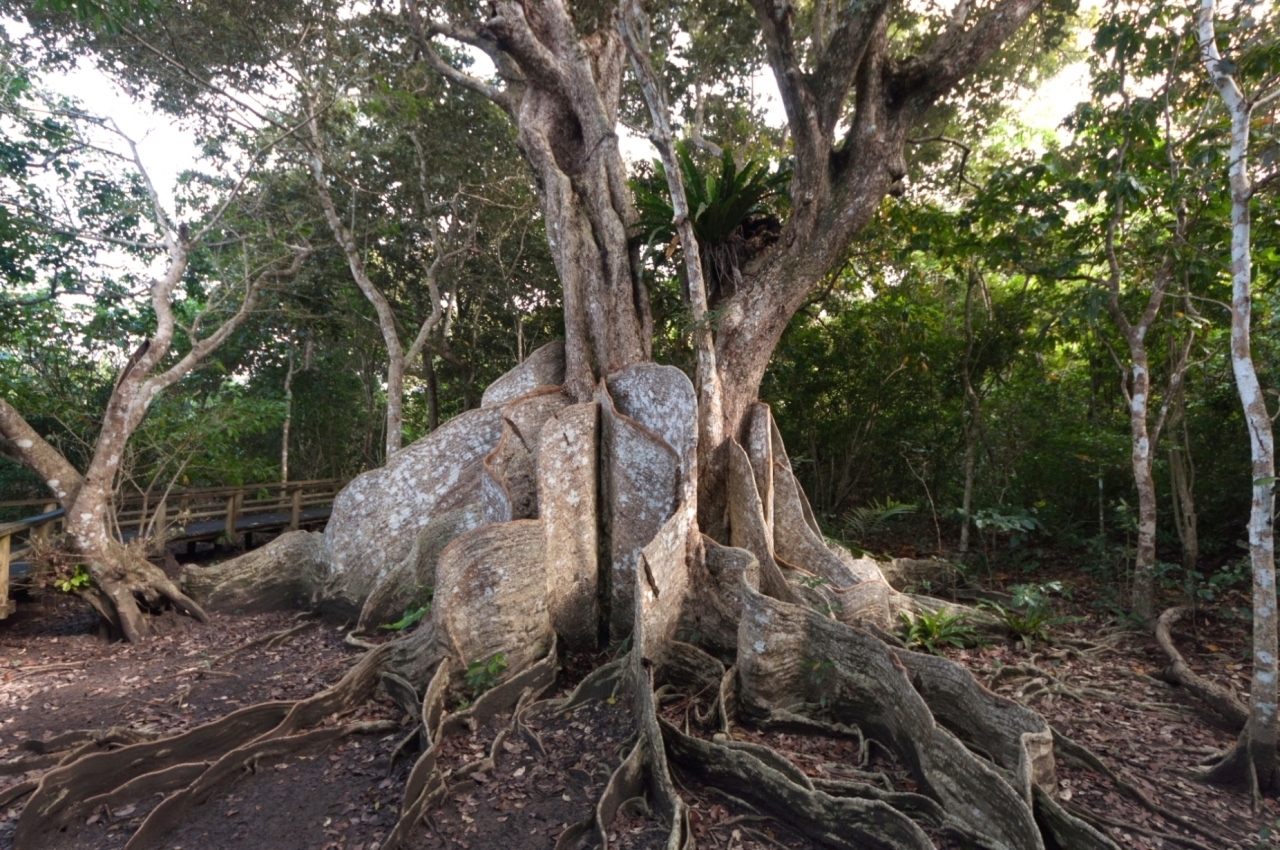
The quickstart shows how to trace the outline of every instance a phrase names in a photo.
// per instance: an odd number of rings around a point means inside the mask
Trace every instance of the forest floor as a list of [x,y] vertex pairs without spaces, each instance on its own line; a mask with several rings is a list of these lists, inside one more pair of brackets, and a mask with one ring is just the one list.
[[[987,685],[1040,711],[1057,732],[1090,749],[1122,783],[1060,754],[1060,799],[1109,833],[1121,847],[1254,850],[1273,845],[1280,823],[1280,803],[1268,796],[1255,813],[1247,794],[1203,785],[1194,778],[1200,760],[1231,745],[1235,736],[1185,694],[1157,679],[1164,662],[1149,635],[1117,625],[1092,607],[1087,576],[1077,578],[1073,600],[1062,610],[1082,619],[1053,628],[1054,643],[1027,647],[1013,641],[947,652]],[[25,798],[9,799],[3,791],[39,774],[23,744],[72,730],[118,726],[157,732],[181,731],[257,701],[306,697],[335,682],[359,656],[333,625],[283,612],[258,615],[216,615],[209,624],[168,617],[164,634],[137,646],[103,642],[92,635],[94,615],[74,597],[53,593],[20,604],[16,615],[0,625],[0,802],[0,848],[8,848]],[[357,737],[262,765],[205,805],[165,842],[173,850],[217,850],[248,847],[291,850],[376,850],[394,824],[411,758],[390,759],[410,725],[390,704],[369,703],[354,719],[401,719],[404,731],[373,737]],[[611,771],[620,762],[631,726],[625,703],[593,703],[537,721],[543,753],[521,740],[506,740],[494,769],[460,780],[415,838],[415,847],[496,850],[552,848],[564,828],[588,816]],[[747,850],[812,846],[778,822],[725,799],[683,787],[700,848]],[[891,789],[916,790],[908,771],[871,747],[870,763],[857,764],[857,746],[848,741],[734,729],[739,738],[770,743],[810,776],[830,778],[871,773]],[[1196,634],[1180,634],[1180,646],[1194,669],[1245,696],[1249,679],[1246,620],[1200,618]],[[142,804],[95,812],[48,850],[110,850],[121,847],[159,797]],[[611,846],[627,849],[662,846],[666,831],[643,807],[626,808],[610,829]],[[496,726],[445,740],[441,764],[452,771],[488,752]],[[598,659],[568,658],[555,692],[564,695]],[[663,706],[670,719],[684,719],[694,706],[684,699]],[[283,645],[267,643],[265,636],[298,628]]]

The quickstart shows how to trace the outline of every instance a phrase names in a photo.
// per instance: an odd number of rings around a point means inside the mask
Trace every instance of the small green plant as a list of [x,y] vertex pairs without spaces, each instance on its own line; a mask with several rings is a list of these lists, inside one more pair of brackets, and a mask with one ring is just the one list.
[[[1258,843],[1255,845],[1257,850],[1263,850],[1269,843],[1274,833],[1273,829],[1270,825],[1266,825],[1260,828],[1258,835]],[[1280,819],[1275,820],[1275,828],[1280,831]]]
[[392,623],[387,623],[381,624],[379,628],[392,631],[402,631],[411,627],[421,620],[429,610],[429,606],[411,608],[407,609],[401,619]]
[[[730,149],[723,149],[718,169],[713,166],[704,170],[695,162],[687,143],[676,142],[676,156],[685,187],[689,209],[712,305],[720,299],[716,296],[731,293],[740,268],[748,258],[748,237],[759,227],[768,228],[774,206],[784,201],[792,172],[783,165],[771,171],[766,161],[747,158],[740,170]],[[647,236],[647,254],[657,262],[669,262],[678,243],[665,169],[660,161],[653,162],[651,179],[629,181],[640,217],[640,225]]]
[[77,565],[72,575],[55,578],[53,581],[54,586],[59,590],[66,593],[76,592],[90,585],[90,576],[82,565]]
[[1030,608],[1047,606],[1049,596],[1055,594],[1071,600],[1072,596],[1070,586],[1060,581],[1052,581],[1038,584],[1032,583],[1009,585],[1008,590],[1013,595],[1012,606],[1016,608]]
[[1070,588],[1058,581],[1041,584],[1021,584],[1009,586],[1013,596],[1011,605],[1007,607],[996,602],[983,600],[979,604],[996,615],[1010,634],[1021,641],[1025,649],[1030,650],[1035,642],[1049,642],[1047,630],[1051,626],[1077,621],[1078,618],[1054,615],[1049,600],[1050,594],[1056,594],[1071,599]]
[[870,504],[854,508],[846,512],[843,517],[845,535],[854,540],[860,540],[884,529],[889,521],[914,513],[919,507],[914,504],[897,502],[891,498],[886,498],[884,502],[874,501]]
[[499,678],[507,666],[504,653],[496,653],[488,659],[482,661],[478,660],[470,663],[464,677],[466,684],[471,691],[473,700],[496,685]]
[[392,631],[403,631],[418,623],[430,610],[433,599],[433,587],[429,585],[419,585],[414,597],[406,609],[401,619],[393,623],[381,624],[379,628]]
[[1008,535],[1008,543],[1011,550],[1021,548],[1035,533],[1044,531],[1045,527],[1035,514],[1034,508],[1030,511],[987,508],[976,511],[971,516],[975,527],[980,533],[990,537],[992,547],[996,537],[1000,535]]
[[933,613],[921,612],[913,617],[906,612],[899,612],[903,624],[899,630],[899,635],[910,649],[922,648],[933,654],[941,654],[940,650],[943,645],[949,645],[959,648],[978,645],[979,637],[965,615],[948,613],[944,608]]
[[1048,642],[1047,627],[1066,618],[1052,616],[1049,610],[1038,607],[1021,610],[1006,607],[998,603],[983,600],[981,606],[993,612],[1001,621],[1003,625],[1010,634],[1021,640],[1025,649],[1030,650],[1036,641]]

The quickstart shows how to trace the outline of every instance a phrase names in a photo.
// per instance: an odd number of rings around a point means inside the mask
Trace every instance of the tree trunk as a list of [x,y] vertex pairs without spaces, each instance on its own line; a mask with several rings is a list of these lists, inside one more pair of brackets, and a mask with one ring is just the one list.
[[[137,602],[153,607],[163,600],[203,621],[205,612],[176,588],[157,568],[113,538],[109,530],[113,518],[112,495],[127,443],[145,417],[150,405],[159,394],[186,376],[242,323],[255,308],[258,293],[267,282],[296,276],[310,250],[296,248],[290,267],[265,270],[255,279],[244,281],[245,293],[236,311],[204,339],[189,331],[191,346],[176,362],[165,365],[177,326],[172,303],[173,292],[185,274],[192,245],[186,228],[173,227],[157,205],[157,219],[168,228],[163,241],[169,258],[164,274],[152,280],[150,295],[157,326],[153,334],[138,347],[117,376],[87,468],[82,475],[28,425],[19,412],[0,398],[0,435],[5,452],[38,473],[66,510],[65,528],[73,553],[83,558],[94,587],[85,595],[115,631],[136,642],[150,631]],[[199,328],[199,314],[190,326]]]
[[[743,285],[723,304],[712,352],[721,390],[719,422],[704,423],[704,444],[745,436],[741,431],[772,354],[790,320],[815,286],[906,175],[903,147],[908,133],[937,99],[977,67],[1034,12],[1041,0],[1007,0],[974,22],[963,5],[906,77],[889,58],[887,5],[832,11],[829,38],[820,38],[809,69],[801,68],[790,8],[773,0],[752,0],[772,69],[780,89],[795,148],[791,211],[779,239],[743,268]],[[443,76],[492,100],[514,120],[519,144],[537,179],[550,249],[563,287],[568,392],[582,402],[594,397],[599,379],[622,367],[650,359],[652,320],[638,261],[637,223],[616,133],[625,49],[610,19],[576,21],[562,0],[491,3],[488,18],[474,27],[426,19],[415,0],[407,0],[408,18],[423,60]],[[498,66],[500,86],[471,77],[444,61],[432,43],[439,35],[484,49]],[[709,481],[699,510],[713,533],[726,508],[724,487]],[[717,446],[703,470],[718,481],[726,473],[727,459]],[[841,124],[850,102],[857,103],[846,131]]]
[[974,341],[972,322],[972,301],[973,291],[978,281],[976,271],[970,268],[967,276],[963,320],[965,336],[965,349],[962,368],[962,375],[965,392],[965,429],[964,480],[961,511],[962,521],[958,552],[960,560],[964,561],[968,554],[971,523],[972,498],[975,474],[977,444],[981,434],[982,420],[981,400],[973,386],[971,369]]
[[[411,137],[417,151],[424,206],[423,219],[431,233],[435,252],[430,263],[423,262],[427,287],[432,305],[431,313],[420,325],[413,341],[407,349],[401,343],[395,315],[390,302],[371,279],[353,233],[342,221],[328,187],[329,183],[323,156],[324,140],[317,115],[319,111],[314,92],[304,88],[303,98],[307,111],[305,118],[309,139],[308,150],[312,175],[326,220],[333,235],[346,256],[352,277],[358,288],[374,308],[387,355],[384,463],[402,447],[404,382],[406,371],[422,353],[431,335],[443,322],[445,311],[437,277],[440,270],[446,263],[466,254],[473,243],[477,219],[472,222],[463,244],[447,249],[439,229],[431,220],[432,213],[426,191],[425,160],[416,136]],[[452,228],[458,227],[457,194],[452,209]]]
[[[113,517],[112,498],[115,472],[119,467],[128,437],[143,416],[133,404],[144,374],[137,358],[125,369],[111,398],[87,473],[83,477],[51,446],[41,438],[9,404],[0,399],[0,433],[18,449],[25,464],[40,474],[66,511],[65,530],[70,554],[82,561],[93,584],[81,593],[102,617],[113,633],[137,642],[151,631],[138,601],[153,609],[166,602],[202,621],[207,619],[201,607],[183,594],[160,569],[146,561],[141,547],[129,547],[114,539],[109,529]],[[130,375],[130,367],[139,369],[140,375]]]
[[87,494],[82,494],[69,509],[66,530],[70,552],[82,560],[93,585],[79,592],[108,625],[111,634],[136,643],[152,632],[149,614],[160,612],[166,603],[202,622],[208,618],[201,606],[186,596],[165,574],[163,570],[146,559],[139,541],[132,545],[120,543],[107,531],[105,524],[92,518],[109,515],[110,505],[104,510]]
[[1182,549],[1182,564],[1184,571],[1188,574],[1195,570],[1198,564],[1198,540],[1197,517],[1194,499],[1193,482],[1193,469],[1188,451],[1183,447],[1173,447],[1169,452],[1171,499],[1176,529]]
[[280,480],[283,485],[289,482],[289,451],[293,406],[293,398],[292,383],[294,375],[294,352],[291,345],[288,352],[288,364],[284,383],[285,409],[281,435],[281,471]]
[[671,197],[674,222],[681,246],[694,328],[694,346],[696,354],[695,385],[698,401],[698,442],[701,449],[698,455],[698,519],[703,532],[713,537],[724,537],[727,501],[716,496],[725,492],[726,454],[721,377],[717,364],[713,333],[708,314],[708,299],[699,244],[695,233],[669,120],[668,108],[659,77],[651,64],[648,21],[638,0],[625,0],[619,16],[620,28],[654,125],[652,140],[659,150]]
[[1253,101],[1246,97],[1219,53],[1214,28],[1215,0],[1201,0],[1196,21],[1202,62],[1230,115],[1229,182],[1231,201],[1231,251],[1230,266],[1232,285],[1230,352],[1233,371],[1248,430],[1252,462],[1252,498],[1248,533],[1253,582],[1253,677],[1250,687],[1250,719],[1232,754],[1211,774],[1220,779],[1239,779],[1240,767],[1253,772],[1249,785],[1263,789],[1273,788],[1277,766],[1277,701],[1280,696],[1280,670],[1277,659],[1277,623],[1273,524],[1275,472],[1274,444],[1271,420],[1251,354],[1251,228],[1250,205],[1253,189],[1249,168],[1249,134]]
[[1170,479],[1172,507],[1176,529],[1182,548],[1182,565],[1185,573],[1189,575],[1197,569],[1199,557],[1198,538],[1198,521],[1194,495],[1195,471],[1190,449],[1189,430],[1179,401],[1176,413],[1178,420],[1177,425],[1181,426],[1180,444],[1171,448],[1169,452]]
[[1154,571],[1156,556],[1157,503],[1154,479],[1152,473],[1152,447],[1148,425],[1148,405],[1150,382],[1146,352],[1140,340],[1133,340],[1130,345],[1132,376],[1130,380],[1129,403],[1131,442],[1131,462],[1138,499],[1138,522],[1133,585],[1133,611],[1145,622],[1152,622],[1155,616],[1154,603]]
[[496,100],[516,119],[518,144],[535,173],[552,258],[562,285],[566,336],[566,387],[575,398],[584,401],[593,397],[600,378],[622,367],[650,359],[652,324],[647,292],[638,270],[638,251],[628,243],[637,220],[616,135],[625,53],[619,33],[604,25],[580,37],[568,8],[557,0],[519,5],[510,3],[492,4],[493,15],[479,27],[479,34],[501,46],[505,61],[519,67],[524,80]]
[[428,413],[428,432],[435,431],[439,426],[439,392],[438,379],[434,363],[434,355],[426,354],[423,359],[423,368],[427,399]]

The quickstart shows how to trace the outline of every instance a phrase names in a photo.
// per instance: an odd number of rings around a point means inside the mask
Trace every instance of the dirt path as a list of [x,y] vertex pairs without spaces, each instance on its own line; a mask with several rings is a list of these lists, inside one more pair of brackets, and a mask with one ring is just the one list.
[[[252,616],[218,615],[206,626],[181,617],[167,620],[164,634],[141,645],[107,644],[90,635],[93,615],[71,597],[50,594],[0,626],[0,795],[47,769],[23,742],[42,741],[72,730],[121,727],[147,733],[172,734],[261,700],[305,698],[335,682],[358,657],[333,626],[283,613]],[[1060,756],[1061,800],[1091,815],[1123,848],[1255,848],[1272,845],[1280,808],[1270,797],[1255,815],[1246,796],[1201,785],[1192,778],[1199,759],[1232,743],[1232,732],[1211,722],[1187,696],[1155,678],[1162,664],[1153,640],[1136,633],[1113,633],[1098,649],[1082,651],[1068,644],[1098,641],[1097,622],[1058,631],[1059,645],[1028,650],[1015,643],[948,652],[986,683],[1042,712],[1056,730],[1098,754],[1108,769],[1185,822],[1156,815],[1094,769]],[[489,769],[473,770],[509,717],[497,717],[489,727],[447,739],[439,752],[446,776],[456,775],[447,798],[417,834],[414,847],[477,850],[552,849],[564,829],[589,817],[609,774],[626,750],[631,724],[624,704],[595,702],[537,719],[525,737],[507,736]],[[394,825],[410,758],[391,756],[411,726],[390,704],[370,702],[349,720],[400,720],[400,731],[341,742],[254,765],[230,789],[206,803],[166,840],[165,847],[193,850],[252,847],[306,850],[376,850]],[[915,791],[909,772],[869,745],[741,728],[734,736],[771,744],[814,780],[854,775],[875,777],[889,789]],[[735,801],[684,788],[699,846],[740,850],[811,846],[780,823]],[[1221,622],[1181,642],[1191,664],[1239,692],[1247,682],[1243,623]],[[49,850],[111,850],[121,847],[159,796],[136,806],[96,811]],[[610,831],[611,847],[659,847],[666,833],[640,800],[625,806]],[[0,805],[0,849],[8,847],[25,797]],[[688,725],[701,709],[687,699],[663,705],[669,721]],[[564,695],[594,661],[572,658],[554,692]],[[266,637],[296,628],[282,645]]]

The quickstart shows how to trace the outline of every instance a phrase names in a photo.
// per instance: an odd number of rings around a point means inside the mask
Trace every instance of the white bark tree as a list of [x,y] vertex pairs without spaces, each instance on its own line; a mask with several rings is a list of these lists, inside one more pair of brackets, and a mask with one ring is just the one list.
[[1252,499],[1248,533],[1253,582],[1253,667],[1248,721],[1234,749],[1209,775],[1223,780],[1244,778],[1252,788],[1273,788],[1277,766],[1277,700],[1280,696],[1278,677],[1274,535],[1274,508],[1275,462],[1272,423],[1251,353],[1252,275],[1250,206],[1254,190],[1250,167],[1250,124],[1256,109],[1280,97],[1280,90],[1273,77],[1270,88],[1247,94],[1234,73],[1234,65],[1220,53],[1215,25],[1217,0],[1201,0],[1196,14],[1196,30],[1203,67],[1229,114],[1229,187],[1231,202],[1231,246],[1230,269],[1232,284],[1230,350],[1233,371],[1248,430],[1252,461]]
[[[150,631],[142,607],[154,608],[166,602],[199,619],[206,619],[203,610],[136,550],[126,547],[113,533],[113,503],[126,445],[156,398],[192,372],[253,313],[265,286],[296,275],[311,249],[304,245],[291,247],[286,265],[278,258],[213,287],[204,305],[182,326],[175,309],[176,291],[187,272],[193,251],[212,233],[247,182],[248,173],[194,234],[166,210],[140,158],[136,145],[110,121],[93,123],[96,128],[113,133],[126,152],[111,156],[130,165],[145,185],[148,202],[142,213],[158,233],[157,241],[134,240],[127,247],[162,252],[164,268],[148,285],[149,305],[155,316],[155,329],[118,372],[87,467],[79,471],[58,450],[39,435],[9,402],[0,398],[0,451],[38,474],[66,512],[65,529],[72,552],[83,560],[92,583],[82,594],[116,632],[135,642]],[[184,353],[173,352],[178,333],[185,334],[188,345]],[[97,233],[77,232],[82,239],[102,239]],[[76,232],[75,224],[67,224],[65,232]]]

